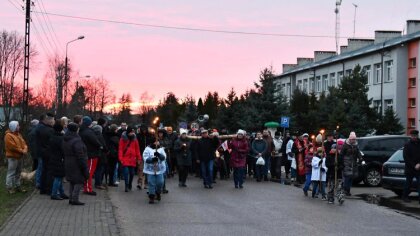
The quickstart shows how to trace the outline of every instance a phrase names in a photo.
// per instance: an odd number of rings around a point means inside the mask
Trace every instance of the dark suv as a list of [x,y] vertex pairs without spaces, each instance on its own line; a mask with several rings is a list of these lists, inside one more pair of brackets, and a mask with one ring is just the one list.
[[360,176],[355,177],[355,183],[363,181],[366,185],[375,187],[380,185],[382,181],[382,166],[396,151],[400,149],[409,141],[409,137],[401,135],[384,135],[380,136],[363,137],[358,138],[358,142],[359,148],[362,153],[364,159],[367,164],[363,166],[359,165],[359,170]]

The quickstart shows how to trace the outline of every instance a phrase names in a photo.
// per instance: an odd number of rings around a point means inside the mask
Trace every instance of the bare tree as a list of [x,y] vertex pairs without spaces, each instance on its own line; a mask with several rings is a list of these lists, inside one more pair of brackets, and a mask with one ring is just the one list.
[[105,107],[110,104],[115,103],[115,96],[113,92],[110,87],[109,81],[103,77],[93,77],[95,78],[82,80],[82,85],[85,89],[85,94],[88,102],[87,105],[86,110],[89,111],[90,115],[96,118],[98,115],[101,116],[103,115]]

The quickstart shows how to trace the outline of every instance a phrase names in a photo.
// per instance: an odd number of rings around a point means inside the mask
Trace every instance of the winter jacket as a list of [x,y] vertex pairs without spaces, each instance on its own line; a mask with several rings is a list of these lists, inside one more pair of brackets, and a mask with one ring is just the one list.
[[174,144],[174,150],[177,160],[178,167],[179,166],[190,166],[192,165],[191,148],[191,143],[188,139],[184,139],[180,138],[176,140]]
[[79,134],[81,138],[85,144],[87,149],[88,158],[90,159],[99,157],[103,148],[103,147],[99,140],[97,136],[92,129],[84,125],[82,125],[79,130]]
[[[318,156],[314,156],[312,159],[312,171],[311,180],[314,181],[320,181],[320,180],[324,182],[326,181],[326,177],[328,169],[326,166],[325,159],[325,158],[322,159]],[[322,162],[320,165],[320,161],[322,160]]]
[[144,151],[146,147],[153,143],[154,142],[154,138],[153,135],[152,135],[146,131],[142,132],[144,133],[139,133],[137,134],[137,138],[139,145],[141,151]]
[[25,149],[27,149],[27,146],[25,141],[21,135],[21,134],[16,132],[12,132],[8,129],[5,134],[4,140],[5,142],[5,147],[6,157],[8,158],[21,159],[26,153]]
[[251,149],[252,147],[252,152],[255,158],[258,158],[258,153],[261,153],[263,157],[264,157],[268,150],[268,146],[267,142],[263,139],[255,139],[252,143]]
[[293,139],[289,139],[289,140],[286,145],[286,150],[287,160],[290,160],[288,161],[295,159],[293,158],[294,154],[293,149],[294,145],[294,141]]
[[83,184],[88,177],[89,173],[87,166],[87,162],[88,158],[87,153],[87,148],[81,138],[78,134],[74,132],[69,131],[64,135],[63,144],[64,159],[65,171],[67,180],[74,184]]
[[54,129],[49,125],[40,122],[36,128],[36,133],[35,138],[36,136],[36,140],[37,150],[36,148],[37,154],[37,158],[41,158],[42,159],[47,158],[48,153],[47,153],[49,141],[51,137],[54,133]]
[[98,153],[99,160],[98,164],[105,165],[107,164],[107,155],[108,151],[105,139],[101,132],[95,131],[94,132],[98,140],[103,148],[104,149],[100,149]]
[[340,154],[340,159],[342,159],[342,164],[341,168],[343,169],[343,174],[346,178],[347,177],[359,176],[358,169],[358,163],[362,158],[357,143],[353,145],[349,143],[351,142],[347,139],[344,144]]
[[[143,156],[144,166],[143,173],[151,175],[158,175],[162,174],[166,172],[166,154],[163,148],[156,149],[151,147],[152,146],[147,146],[144,152],[143,151]],[[158,158],[158,162],[154,163],[153,162],[153,158],[156,156]]]
[[123,166],[136,167],[137,163],[137,161],[142,161],[139,145],[135,135],[134,134],[134,139],[130,140],[126,133],[127,132],[123,132],[119,143],[119,149],[118,147],[119,155],[118,153],[119,160]]
[[108,149],[108,160],[114,163],[116,163],[116,162],[118,159],[119,151],[118,153],[119,147],[119,143],[120,139],[117,133],[109,131],[105,135],[105,139]]
[[215,159],[215,152],[219,145],[219,140],[216,136],[212,138],[208,137],[209,138],[201,138],[197,143],[195,149],[196,155],[200,161],[202,161],[206,162]]
[[415,170],[415,165],[420,163],[420,140],[411,140],[406,144],[405,144],[403,152],[403,156],[405,164],[405,169],[406,175],[416,176],[420,175],[420,170]]
[[336,144],[335,143],[334,141],[327,141],[324,143],[324,147],[326,155],[326,166],[331,169],[334,168],[335,164],[335,153],[331,153],[332,145]]
[[313,155],[312,153],[308,153],[305,157],[304,163],[305,165],[305,174],[313,173],[312,172],[312,163]]
[[281,138],[274,138],[273,140],[274,148],[275,153],[276,151],[276,155],[278,158],[281,154],[281,150],[280,152],[283,142]]
[[247,155],[249,151],[249,146],[247,140],[244,138],[240,139],[235,139],[230,142],[229,143],[228,147],[232,150],[231,154],[230,163],[230,167],[237,168],[244,168],[246,165],[246,161]]
[[53,136],[50,138],[49,143],[49,147],[48,151],[49,157],[49,161],[48,165],[51,176],[58,177],[64,177],[65,175],[64,157],[63,146],[64,135],[60,132],[54,132]]
[[29,149],[31,156],[33,159],[37,159],[37,147],[36,132],[36,128],[37,126],[30,128],[29,132],[28,133],[28,143]]

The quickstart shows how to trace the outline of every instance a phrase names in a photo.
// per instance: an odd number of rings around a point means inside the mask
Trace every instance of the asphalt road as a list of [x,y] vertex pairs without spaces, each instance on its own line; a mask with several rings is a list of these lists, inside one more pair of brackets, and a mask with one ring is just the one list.
[[137,190],[127,193],[123,192],[123,181],[119,188],[111,189],[109,193],[112,202],[115,207],[118,223],[121,227],[122,233],[126,235],[267,235],[394,235],[420,235],[420,221],[415,218],[400,214],[387,208],[367,203],[362,200],[348,199],[342,206],[336,205],[330,205],[318,199],[312,199],[304,196],[302,190],[293,186],[281,185],[277,183],[267,182],[258,183],[252,180],[245,182],[245,189],[235,189],[232,181],[218,181],[213,190],[203,189],[201,181],[194,177],[189,177],[187,183],[189,188],[179,188],[177,179],[169,179],[167,185],[170,193],[164,196],[159,204],[149,205],[145,190]]

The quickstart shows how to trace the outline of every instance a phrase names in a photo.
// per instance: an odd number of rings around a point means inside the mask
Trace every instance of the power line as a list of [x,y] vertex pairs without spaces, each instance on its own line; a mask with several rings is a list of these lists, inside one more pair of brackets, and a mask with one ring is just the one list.
[[57,51],[58,49],[57,45],[55,43],[55,46],[52,44],[56,42],[52,41],[54,42],[52,43],[49,36],[42,23],[39,19],[37,14],[34,14],[36,20],[39,24],[42,31],[43,32],[47,42],[50,47],[51,47],[52,51]]
[[[52,38],[56,41],[58,45],[62,45],[60,40],[58,38],[51,21],[48,14],[42,13],[43,18],[47,25],[47,28],[52,30],[50,32],[53,36]],[[39,0],[39,1],[41,8],[41,12],[46,12],[46,9],[44,5],[43,0]],[[64,53],[64,49],[62,49],[63,51]],[[62,47],[57,47],[60,48]]]
[[[104,19],[78,16],[61,14],[48,12],[44,12],[44,14],[60,17],[76,19],[89,21],[93,21],[109,23],[129,25],[140,26],[144,27],[157,28],[169,29],[189,31],[207,32],[212,33],[234,34],[245,35],[267,36],[280,37],[294,37],[315,38],[335,38],[335,36],[323,35],[317,35],[295,34],[268,33],[253,32],[239,31],[217,30],[201,28],[195,28],[176,26],[165,25],[149,24],[140,23],[124,21]],[[341,37],[344,38],[349,38],[347,37]],[[37,11],[32,11],[35,12]]]
[[48,58],[52,58],[51,55],[55,55],[53,54],[55,53],[51,54],[50,49],[46,46],[45,46],[46,44],[43,39],[37,28],[35,24],[33,22],[32,26],[35,32],[35,35],[39,42],[40,42],[41,46],[45,52],[47,54]]
[[[15,3],[10,0],[7,1],[12,4],[18,11],[23,11],[23,6],[17,3]],[[18,4],[18,6],[14,5],[17,4]],[[21,8],[17,7],[20,6],[21,6]]]

